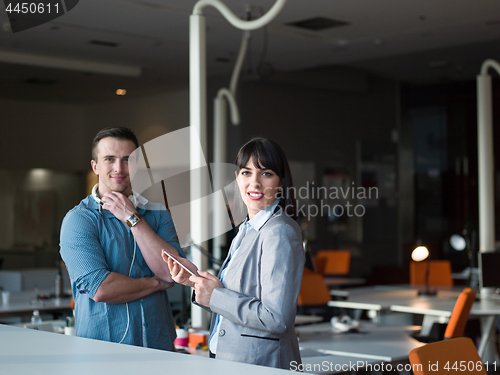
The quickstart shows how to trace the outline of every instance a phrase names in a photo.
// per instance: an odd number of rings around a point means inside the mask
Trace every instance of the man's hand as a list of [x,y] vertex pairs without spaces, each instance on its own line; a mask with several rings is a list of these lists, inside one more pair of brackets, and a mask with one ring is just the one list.
[[117,273],[111,272],[101,283],[93,297],[95,302],[103,302],[115,304],[129,302],[142,298],[159,291],[163,291],[175,285],[174,283],[168,283],[156,276],[151,277],[133,278]]
[[129,217],[133,214],[137,212],[133,204],[124,194],[117,192],[107,192],[103,195],[101,199],[104,203],[103,208],[113,213],[113,215],[121,221],[125,223]]
[[168,283],[161,279],[155,275],[153,278],[158,280],[159,284],[158,289],[159,291],[163,291],[171,288],[176,285],[174,284],[176,283]]

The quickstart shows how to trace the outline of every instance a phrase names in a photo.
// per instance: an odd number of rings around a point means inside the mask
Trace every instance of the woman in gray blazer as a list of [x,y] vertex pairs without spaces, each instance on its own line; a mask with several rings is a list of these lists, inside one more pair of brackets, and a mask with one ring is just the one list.
[[262,138],[254,138],[244,145],[237,155],[236,164],[239,169],[236,175],[237,184],[248,215],[231,245],[228,256],[216,278],[208,272],[198,271],[195,265],[184,259],[178,259],[192,270],[197,271],[200,277],[190,275],[170,259],[164,256],[174,280],[179,283],[193,287],[195,291],[194,296],[196,303],[212,312],[209,346],[212,357],[253,364],[288,369],[301,363],[297,339],[294,328],[297,299],[301,284],[304,264],[304,254],[300,229],[296,221],[297,216],[294,190],[288,162],[281,148],[273,141]]

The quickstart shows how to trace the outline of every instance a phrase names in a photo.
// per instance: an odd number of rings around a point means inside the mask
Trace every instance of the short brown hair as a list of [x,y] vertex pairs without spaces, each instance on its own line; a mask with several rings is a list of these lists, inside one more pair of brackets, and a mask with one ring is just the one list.
[[93,141],[92,148],[92,159],[97,163],[97,146],[100,141],[104,138],[109,137],[121,140],[129,140],[133,142],[138,149],[139,145],[136,135],[129,128],[123,127],[108,127],[99,131],[95,137]]

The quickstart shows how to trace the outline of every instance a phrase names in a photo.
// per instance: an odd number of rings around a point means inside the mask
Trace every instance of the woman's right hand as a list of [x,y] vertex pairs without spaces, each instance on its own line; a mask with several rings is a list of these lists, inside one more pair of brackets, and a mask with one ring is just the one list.
[[[173,280],[177,283],[190,287],[194,287],[194,283],[189,280],[191,274],[185,270],[173,260],[165,254],[162,248],[162,256],[163,260],[167,263],[169,270]],[[198,274],[198,268],[193,263],[188,260],[184,258],[175,256],[171,254],[175,259],[181,263],[190,270],[196,275]]]

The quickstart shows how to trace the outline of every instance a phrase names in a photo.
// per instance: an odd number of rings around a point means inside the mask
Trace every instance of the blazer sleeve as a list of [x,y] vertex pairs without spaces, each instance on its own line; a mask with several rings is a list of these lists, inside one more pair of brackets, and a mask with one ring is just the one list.
[[251,295],[247,295],[225,288],[216,288],[212,293],[210,304],[211,310],[236,324],[255,329],[277,334],[283,333],[293,325],[295,316],[297,299],[301,284],[304,262],[303,246],[298,231],[288,224],[284,223],[266,229],[261,235],[262,256],[259,263],[260,271],[257,288],[261,290],[261,298]]

